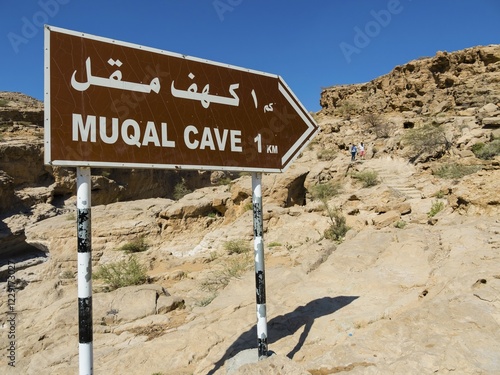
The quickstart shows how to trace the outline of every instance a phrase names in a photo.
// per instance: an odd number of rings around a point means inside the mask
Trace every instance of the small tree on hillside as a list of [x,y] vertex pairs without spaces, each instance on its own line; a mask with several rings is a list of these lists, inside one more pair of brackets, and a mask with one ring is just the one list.
[[424,126],[408,130],[406,134],[403,137],[403,143],[409,147],[411,151],[410,162],[414,162],[422,156],[422,155],[427,154],[429,158],[439,158],[451,147],[452,143],[447,137],[444,128],[440,125],[426,124]]
[[378,138],[388,138],[391,134],[391,126],[385,122],[383,116],[377,113],[368,113],[362,116],[362,120],[366,125],[368,130],[370,130],[374,132]]

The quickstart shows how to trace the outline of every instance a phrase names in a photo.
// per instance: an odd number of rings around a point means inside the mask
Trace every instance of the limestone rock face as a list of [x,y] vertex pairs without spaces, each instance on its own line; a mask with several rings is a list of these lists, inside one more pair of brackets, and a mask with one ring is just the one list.
[[321,94],[320,102],[324,112],[330,115],[343,114],[348,111],[351,116],[367,113],[383,113],[411,111],[420,114],[437,114],[445,112],[456,115],[461,109],[470,108],[479,108],[488,103],[500,104],[500,96],[498,92],[500,72],[500,46],[495,44],[490,46],[476,47],[454,52],[439,52],[433,57],[414,60],[396,68],[386,75],[363,84],[337,86],[325,89]]
[[472,210],[478,213],[491,212],[495,212],[500,204],[500,196],[498,186],[499,173],[497,169],[496,171],[482,171],[472,176],[466,176],[462,182],[451,188],[450,203],[455,209],[464,210]]
[[43,165],[43,140],[38,140],[32,143],[18,142],[5,143],[0,144],[0,169],[12,177],[16,185],[31,184],[43,182],[44,179],[48,178],[48,174]]
[[[147,267],[151,284],[121,288],[112,292],[94,291],[94,356],[96,372],[123,373],[132,367],[137,374],[232,374],[332,373],[344,371],[363,373],[400,373],[452,371],[494,373],[499,370],[494,357],[500,343],[495,317],[500,286],[496,260],[500,254],[500,228],[497,205],[477,216],[478,202],[470,202],[468,211],[459,208],[439,214],[434,225],[413,223],[411,216],[427,211],[434,198],[407,200],[412,212],[386,211],[409,222],[404,228],[366,223],[370,217],[380,217],[373,202],[388,199],[386,187],[345,191],[331,201],[355,202],[359,208],[358,216],[366,217],[364,227],[349,231],[344,242],[335,244],[321,235],[329,225],[328,216],[313,201],[304,206],[281,207],[278,202],[265,204],[265,238],[269,347],[276,354],[264,361],[234,365],[233,356],[256,347],[254,276],[251,262],[243,272],[214,294],[201,286],[221,282],[226,268],[245,256],[226,255],[224,243],[232,239],[246,239],[251,243],[252,219],[249,211],[241,212],[231,223],[216,217],[193,216],[174,219],[189,222],[181,232],[169,231],[160,224],[171,207],[190,206],[194,195],[210,203],[225,189],[205,188],[176,202],[166,199],[153,199],[96,206],[93,212],[93,263],[95,268],[130,256],[118,249],[127,240],[144,235],[148,243],[147,251],[133,254]],[[26,232],[28,242],[46,250],[50,257],[43,263],[15,273],[24,286],[17,293],[19,340],[23,342],[22,356],[16,364],[26,374],[44,373],[68,374],[78,370],[77,344],[75,222],[59,215],[31,225]],[[0,308],[6,309],[6,301],[1,301]]]
[[0,209],[4,210],[13,206],[12,198],[15,197],[14,193],[14,189],[13,178],[3,171],[0,171]]
[[167,313],[183,305],[183,300],[177,297],[166,296],[164,292],[160,286],[152,285],[145,285],[143,286],[132,286],[124,287],[108,293],[99,293],[93,301],[94,302],[93,319],[95,324],[117,325],[123,323],[130,323],[151,315]]
[[33,98],[21,93],[5,92],[0,92],[0,97],[3,103],[0,107],[0,120],[2,125],[7,124],[17,126],[21,126],[32,124],[42,128],[44,119],[43,114],[43,103]]

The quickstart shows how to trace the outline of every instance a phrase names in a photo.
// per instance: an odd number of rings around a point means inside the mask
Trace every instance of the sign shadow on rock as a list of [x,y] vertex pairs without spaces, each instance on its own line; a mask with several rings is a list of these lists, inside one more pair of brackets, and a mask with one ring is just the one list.
[[[302,327],[304,328],[295,347],[290,352],[286,354],[288,358],[292,359],[297,352],[301,349],[310,331],[315,319],[332,314],[338,310],[348,305],[358,298],[358,296],[339,296],[335,297],[324,297],[309,302],[305,305],[297,307],[294,311],[275,317],[268,322],[269,336],[269,343],[271,344],[280,340],[285,337],[292,335]],[[241,334],[227,350],[223,356],[216,362],[213,369],[207,373],[209,375],[213,374],[223,366],[226,361],[239,352],[248,349],[255,348],[257,334],[255,324],[251,329]]]

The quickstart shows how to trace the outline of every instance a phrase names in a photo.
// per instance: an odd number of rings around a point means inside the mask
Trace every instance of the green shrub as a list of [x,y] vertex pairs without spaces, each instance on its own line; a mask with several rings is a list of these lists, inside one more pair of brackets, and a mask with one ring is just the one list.
[[450,164],[445,164],[441,166],[432,173],[436,176],[445,179],[459,179],[467,175],[472,174],[476,172],[482,168],[480,166],[472,165],[464,165],[453,163],[448,163]]
[[209,295],[196,302],[196,305],[200,307],[204,307],[209,305],[217,296],[217,293],[215,292],[211,292]]
[[209,255],[208,261],[209,263],[214,261],[219,258],[219,256],[217,252],[215,251],[211,251]]
[[269,248],[282,246],[281,243],[277,242],[272,242],[267,245]]
[[338,242],[341,242],[350,228],[346,224],[346,219],[339,210],[335,208],[327,207],[327,212],[331,223],[330,227],[325,230],[324,234],[325,238]]
[[475,156],[480,159],[487,160],[491,159],[500,154],[500,139],[496,139],[488,143],[477,143],[473,145],[471,149]]
[[399,229],[404,229],[407,224],[407,222],[403,220],[400,220],[394,223],[394,227],[395,227]]
[[478,153],[480,153],[485,146],[485,143],[481,142],[477,142],[479,143],[475,143],[471,148],[471,150],[478,158]]
[[75,275],[74,271],[66,270],[65,271],[64,270],[60,276],[61,279],[74,279]]
[[243,206],[243,210],[246,212],[247,211],[253,210],[253,205],[252,201],[250,201],[244,204],[246,205]]
[[186,195],[192,192],[192,191],[188,189],[184,181],[182,181],[175,185],[174,190],[173,196],[175,200],[179,200]]
[[227,251],[228,255],[237,254],[242,254],[246,253],[250,251],[250,247],[247,241],[241,239],[239,240],[231,240],[224,243],[224,249]]
[[99,267],[97,271],[93,273],[93,278],[101,280],[107,285],[108,290],[114,290],[122,287],[134,285],[140,285],[146,283],[147,279],[146,269],[145,266],[141,265],[135,256],[130,256],[128,259],[103,265]]
[[127,243],[120,248],[122,250],[126,252],[127,253],[134,253],[146,251],[149,246],[146,242],[144,238],[145,237],[140,236],[142,237],[137,238],[132,241]]
[[340,183],[334,183],[328,182],[321,184],[315,185],[311,190],[312,197],[321,201],[329,219],[330,223],[330,227],[325,230],[324,234],[325,238],[335,241],[340,242],[342,241],[345,235],[350,228],[346,225],[346,218],[341,214],[340,210],[333,208],[328,204],[328,200],[332,197],[336,195],[341,191],[341,187]]
[[444,203],[440,201],[437,200],[433,202],[430,210],[428,213],[428,218],[433,217],[438,213],[444,209]]
[[336,151],[329,149],[322,149],[317,152],[317,158],[320,160],[333,160],[337,154]]
[[0,107],[4,107],[8,105],[7,104],[10,102],[8,100],[1,98],[0,99]]
[[378,178],[378,174],[376,171],[366,170],[364,171],[358,172],[352,175],[354,176],[352,177],[362,182],[363,187],[367,188],[368,187],[374,186],[380,183],[380,182]]
[[239,278],[249,267],[251,262],[250,261],[251,257],[247,256],[242,257],[234,258],[229,259],[226,263],[223,271],[221,274],[226,276],[229,278]]
[[222,265],[222,269],[211,273],[201,284],[201,289],[212,293],[210,301],[206,304],[210,303],[216,295],[217,291],[226,287],[233,278],[239,278],[250,267],[252,258],[246,254],[243,256],[239,256],[235,258],[232,258]]
[[436,198],[440,199],[444,198],[444,197],[446,193],[441,190],[439,190],[435,195]]
[[325,183],[321,183],[316,185],[311,188],[311,194],[313,199],[317,199],[323,202],[327,201],[332,197],[338,195],[341,191],[342,188],[340,183],[327,182]]
[[216,185],[220,186],[229,185],[232,183],[232,179],[229,177],[225,177],[220,179],[219,179],[216,184]]

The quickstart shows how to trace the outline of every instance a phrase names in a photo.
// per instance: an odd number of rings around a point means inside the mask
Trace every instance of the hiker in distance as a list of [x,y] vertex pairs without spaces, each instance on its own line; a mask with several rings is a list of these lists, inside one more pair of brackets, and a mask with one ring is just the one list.
[[363,142],[362,141],[358,147],[359,153],[359,155],[361,159],[365,159],[365,147]]
[[351,161],[355,161],[356,156],[357,152],[357,148],[355,144],[353,143],[352,143],[350,148],[351,156]]

